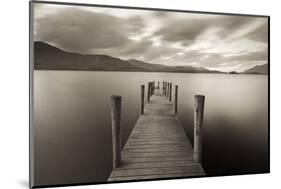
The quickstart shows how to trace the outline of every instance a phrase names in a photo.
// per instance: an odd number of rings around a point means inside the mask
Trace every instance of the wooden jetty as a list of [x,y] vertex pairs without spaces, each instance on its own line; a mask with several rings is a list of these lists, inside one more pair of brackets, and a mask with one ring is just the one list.
[[[186,135],[184,130],[177,116],[178,86],[175,86],[175,102],[171,102],[172,83],[163,82],[163,89],[159,87],[159,81],[156,89],[153,83],[149,83],[148,88],[148,101],[144,106],[144,85],[141,86],[141,114],[122,151],[120,144],[121,139],[120,135],[121,121],[120,123],[121,111],[121,97],[112,96],[112,107],[113,147],[113,169],[107,181],[149,180],[154,179],[205,176],[205,172],[201,165],[202,138],[201,134],[203,117],[204,101],[204,96],[195,96],[195,118],[194,122],[195,126],[194,133],[195,142],[194,151],[190,142]],[[115,107],[120,107],[119,111]],[[117,99],[116,104],[114,99]]]

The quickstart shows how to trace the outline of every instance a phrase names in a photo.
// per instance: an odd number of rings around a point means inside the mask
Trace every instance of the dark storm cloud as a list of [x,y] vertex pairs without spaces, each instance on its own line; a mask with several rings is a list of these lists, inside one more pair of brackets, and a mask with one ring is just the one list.
[[82,11],[78,9],[74,8],[68,8],[61,10],[54,14],[49,15],[46,17],[38,18],[36,21],[36,26],[37,40],[49,42],[69,51],[75,51],[85,53],[97,48],[120,47],[130,42],[126,35],[129,29],[126,26],[124,21],[113,16],[92,12],[86,11]]

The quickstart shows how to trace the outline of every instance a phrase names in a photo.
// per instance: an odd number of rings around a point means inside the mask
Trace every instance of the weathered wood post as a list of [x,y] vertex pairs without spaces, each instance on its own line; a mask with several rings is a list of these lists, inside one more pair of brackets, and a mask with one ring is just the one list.
[[170,83],[169,97],[169,101],[171,102],[172,98],[172,83]]
[[197,162],[201,162],[202,160],[202,135],[203,133],[202,128],[203,124],[204,106],[205,96],[201,95],[195,95],[194,98],[194,161]]
[[165,89],[166,87],[165,91],[166,91],[165,95],[167,96],[168,92],[168,82],[166,82]]
[[166,81],[165,80],[163,86],[164,90],[163,88],[163,94],[166,95]]
[[153,92],[152,93],[153,89],[153,84],[154,83],[150,82],[150,98],[152,96]]
[[144,101],[145,87],[144,85],[141,85],[141,114],[144,114]]
[[158,89],[157,93],[159,96],[160,86],[159,80],[158,82],[157,91]]
[[178,102],[178,85],[176,85],[175,88],[175,114],[177,114]]
[[168,98],[169,92],[169,82],[167,82],[166,89],[167,87],[166,95]]
[[147,100],[149,103],[150,99],[150,92],[151,84],[152,83],[148,82],[148,86],[147,95]]
[[113,152],[113,168],[114,168],[118,167],[121,163],[121,105],[122,97],[120,96],[114,95],[112,96],[111,97],[111,112],[112,130],[112,134]]
[[155,81],[153,81],[152,84],[153,88],[152,86],[152,92],[151,97],[154,93],[155,87]]

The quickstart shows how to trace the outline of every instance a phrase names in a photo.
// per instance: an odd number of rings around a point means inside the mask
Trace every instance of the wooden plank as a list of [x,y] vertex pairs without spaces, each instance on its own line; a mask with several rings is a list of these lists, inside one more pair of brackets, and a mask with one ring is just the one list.
[[128,147],[123,150],[123,154],[125,152],[135,153],[134,152],[146,153],[163,152],[175,152],[182,151],[188,149],[188,151],[192,151],[193,150],[190,146],[190,148],[186,148],[185,146],[177,146],[170,148],[172,147],[159,146],[158,147],[150,148],[152,147],[136,148],[132,148]]
[[146,145],[153,144],[162,144],[163,147],[163,145],[172,144],[187,144],[185,145],[190,144],[186,141],[131,141],[133,142],[129,141],[126,143],[129,145],[141,145],[139,144],[144,145],[148,144]]
[[123,161],[123,165],[119,168],[117,169],[126,169],[143,168],[148,168],[165,167],[170,167],[185,166],[187,165],[198,164],[192,161],[180,160],[175,160],[173,161],[167,161],[149,162],[137,162]]
[[139,149],[146,148],[144,149],[150,148],[148,149],[157,148],[165,147],[170,149],[179,148],[183,148],[188,147],[186,148],[190,148],[192,147],[186,144],[180,143],[178,144],[167,144],[163,146],[162,144],[148,144],[150,145],[146,144],[147,145],[142,144],[136,145],[138,144],[132,145],[132,144],[130,145],[126,145],[124,149],[124,150],[127,149],[132,149],[130,148]]
[[121,165],[113,170],[108,180],[109,181],[134,180],[177,177],[200,176],[204,175],[205,173],[200,163],[194,162],[193,157],[194,152],[191,144],[185,133],[185,132],[178,119],[174,114],[174,107],[172,103],[168,102],[166,97],[153,95],[150,100],[150,103],[145,105],[144,110],[144,115],[141,114],[122,151],[122,161]]
[[160,156],[144,157],[127,157],[125,160],[132,162],[155,162],[172,161],[184,160],[187,161],[193,161],[193,154],[188,155],[190,156],[165,156],[167,157]]
[[179,173],[177,174],[184,173],[188,173],[193,172],[191,173],[198,172],[203,172],[201,166],[194,164],[193,165],[189,165],[174,167],[166,167],[148,168],[130,169],[118,169],[117,167],[116,171],[112,172],[111,177],[117,177],[126,175],[127,176],[149,175],[158,174],[171,174]]
[[160,158],[164,156],[168,157],[181,156],[187,156],[193,151],[179,151],[175,152],[176,151],[172,152],[153,152],[155,153],[149,152],[124,152],[123,151],[122,156],[125,160],[127,158],[131,158],[138,157],[136,158],[149,157],[158,157]]
[[203,176],[206,174],[202,172],[189,172],[187,173],[178,173],[162,174],[146,175],[130,176],[131,177],[126,176],[120,177],[110,177],[108,181],[112,182],[117,181],[122,181],[139,180],[152,180],[156,179],[179,178],[194,177]]

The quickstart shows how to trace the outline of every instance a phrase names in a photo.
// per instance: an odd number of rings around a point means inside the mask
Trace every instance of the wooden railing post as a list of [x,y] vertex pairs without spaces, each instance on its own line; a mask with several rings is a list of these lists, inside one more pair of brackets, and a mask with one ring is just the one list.
[[172,98],[172,83],[170,83],[169,97],[169,101],[171,102]]
[[144,85],[141,85],[141,114],[144,114],[144,101],[145,87]]
[[178,85],[176,85],[175,88],[175,114],[177,114],[178,102]]
[[118,167],[121,163],[121,109],[122,97],[120,96],[114,95],[112,96],[111,97],[111,112],[112,130],[112,135],[113,153],[113,168],[114,168]]
[[194,98],[194,161],[197,162],[201,162],[202,160],[202,135],[203,133],[202,128],[203,124],[204,106],[205,96],[201,95],[195,95]]

